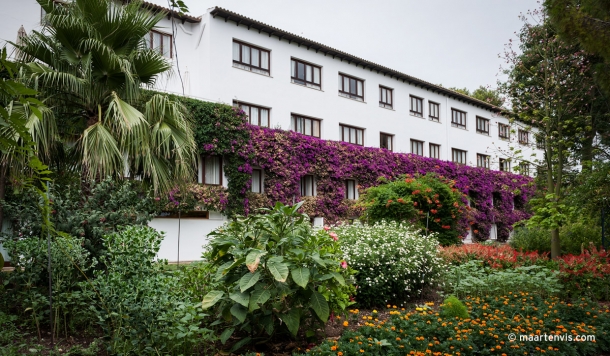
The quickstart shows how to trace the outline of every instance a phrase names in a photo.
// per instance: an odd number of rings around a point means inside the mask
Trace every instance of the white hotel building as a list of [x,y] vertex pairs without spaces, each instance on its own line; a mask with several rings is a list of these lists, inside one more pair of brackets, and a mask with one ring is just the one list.
[[[537,150],[533,133],[526,131],[525,125],[511,124],[507,118],[499,116],[499,108],[484,102],[285,31],[222,8],[212,7],[199,17],[172,13],[164,18],[149,39],[174,65],[173,74],[158,81],[156,89],[204,100],[242,106],[249,113],[252,124],[295,131],[329,140],[345,141],[364,146],[387,148],[396,152],[410,153],[477,166],[484,166],[494,170],[512,170],[521,165],[522,173],[529,174],[529,164],[509,158],[510,147],[521,151],[521,157],[529,157],[535,152],[541,158],[542,152]],[[15,41],[21,25],[27,33],[40,28],[42,10],[34,0],[0,0],[6,11],[0,24],[0,41]],[[188,240],[190,235],[197,235],[191,242],[184,241],[180,253],[186,260],[199,259],[203,236],[225,220],[219,215],[211,214],[204,228],[198,221],[182,221],[182,238]],[[173,239],[177,229],[174,221],[155,219],[152,225],[168,232],[168,239]],[[161,256],[175,261],[176,253],[168,250],[165,242]],[[145,3],[152,11],[169,11],[157,5]]]

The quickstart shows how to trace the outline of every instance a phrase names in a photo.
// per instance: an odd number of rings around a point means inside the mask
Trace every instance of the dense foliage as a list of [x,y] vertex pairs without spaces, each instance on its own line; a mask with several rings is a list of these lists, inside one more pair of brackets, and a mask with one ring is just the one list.
[[[156,209],[153,198],[148,193],[138,182],[105,180],[88,187],[88,193],[83,192],[82,188],[77,179],[66,179],[52,185],[50,191],[51,215],[50,220],[54,225],[56,231],[60,231],[72,236],[84,238],[84,247],[96,257],[103,255],[103,244],[102,237],[106,234],[114,232],[121,226],[134,225],[146,225],[155,215]],[[41,236],[44,218],[39,207],[44,203],[43,198],[35,191],[31,189],[9,195],[3,204],[6,218],[10,221],[12,229],[2,235],[4,240],[12,240],[26,238],[37,238]]]
[[442,245],[449,245],[461,242],[460,236],[465,236],[466,232],[457,224],[462,218],[466,218],[465,211],[471,208],[463,205],[467,198],[454,187],[455,183],[441,176],[439,177],[431,172],[423,176],[417,175],[413,176],[409,175],[401,176],[395,181],[388,182],[382,178],[379,186],[367,188],[365,195],[361,196],[362,204],[365,208],[364,217],[370,224],[384,220],[415,223],[422,228],[424,233],[434,232],[435,236]]
[[437,256],[438,241],[435,234],[426,237],[422,236],[414,229],[405,224],[394,222],[381,222],[374,225],[362,225],[358,224],[338,226],[332,229],[339,240],[347,263],[358,271],[356,277],[358,286],[356,300],[361,307],[381,306],[390,303],[402,305],[408,300],[422,295],[424,288],[429,288],[436,285],[443,270],[442,260]]
[[[601,226],[597,225],[595,221],[582,217],[578,221],[568,223],[560,228],[559,233],[562,254],[570,254],[577,255],[582,253],[584,249],[588,249],[592,245],[598,248],[601,248]],[[510,246],[514,247],[515,249],[528,252],[535,251],[542,253],[546,252],[550,252],[550,230],[539,227],[517,227],[510,241]]]
[[586,297],[598,300],[610,300],[610,252],[590,247],[577,255],[564,255],[554,260],[550,260],[547,253],[540,254],[536,252],[520,252],[507,245],[499,246],[485,246],[477,244],[445,247],[441,251],[441,256],[449,263],[453,265],[460,265],[472,261],[479,261],[483,266],[498,270],[507,271],[523,266],[541,266],[559,272],[558,276],[562,286],[562,296],[568,298],[575,298]]
[[95,272],[91,285],[87,285],[93,306],[91,310],[102,329],[107,343],[107,349],[110,354],[133,355],[150,354],[187,354],[193,352],[199,344],[211,338],[210,330],[201,327],[202,321],[206,315],[199,308],[199,303],[194,301],[194,296],[189,294],[189,290],[181,288],[177,278],[162,271],[162,265],[155,260],[163,236],[152,228],[131,226],[117,232],[104,236],[104,246],[107,252],[101,259],[104,269]]
[[[389,320],[379,320],[368,315],[357,315],[357,317],[367,319],[363,326],[354,331],[347,331],[337,340],[328,340],[308,351],[307,355],[339,356],[374,355],[495,355],[520,356],[534,354],[557,355],[599,355],[610,350],[610,310],[591,302],[578,300],[572,303],[567,303],[555,297],[547,298],[522,292],[510,292],[504,296],[476,297],[468,297],[464,300],[471,318],[443,318],[435,308],[429,305],[422,306],[413,311],[406,312],[397,309],[391,310]],[[595,341],[575,342],[576,335],[595,335]],[[559,339],[551,341],[543,339],[545,334]],[[572,342],[560,341],[559,337],[570,338]],[[526,335],[530,339],[521,341],[519,335]],[[509,333],[517,337],[513,342],[509,338]]]
[[205,310],[213,307],[224,330],[220,337],[223,344],[234,334],[246,336],[232,346],[231,353],[249,342],[265,340],[277,334],[288,332],[294,336],[301,330],[305,330],[308,337],[315,335],[315,330],[326,322],[331,314],[343,313],[355,291],[351,283],[351,269],[343,259],[336,237],[324,230],[312,231],[308,217],[297,212],[301,205],[286,206],[279,203],[272,209],[265,210],[266,214],[239,217],[225,226],[210,234],[211,262],[217,267],[216,278],[221,281],[220,288],[207,293],[201,302]]
[[[455,181],[455,188],[465,194],[476,193],[476,207],[473,218],[477,225],[475,237],[481,239],[488,239],[492,224],[497,224],[499,240],[507,239],[513,224],[527,217],[523,204],[533,195],[534,188],[531,178],[505,172],[493,171],[415,155],[395,153],[384,149],[358,146],[342,142],[328,141],[287,131],[252,127],[251,131],[254,156],[251,166],[261,167],[265,171],[264,193],[271,202],[291,202],[293,198],[300,199],[299,181],[305,175],[310,174],[316,176],[317,196],[307,198],[307,213],[311,216],[323,216],[329,223],[360,215],[361,211],[353,208],[355,202],[345,199],[345,179],[356,179],[360,192],[378,184],[378,178],[383,177],[390,181],[403,174],[421,174],[434,173],[447,179]],[[462,221],[460,225],[461,231],[468,231],[468,221]],[[515,200],[520,203],[513,208]]]

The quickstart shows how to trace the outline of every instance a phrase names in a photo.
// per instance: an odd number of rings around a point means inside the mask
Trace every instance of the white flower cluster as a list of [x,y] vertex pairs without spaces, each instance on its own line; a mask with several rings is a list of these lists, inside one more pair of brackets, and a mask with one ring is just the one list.
[[357,224],[340,226],[333,229],[337,234],[343,250],[345,259],[350,266],[359,272],[356,276],[358,283],[358,293],[378,297],[380,302],[390,299],[400,299],[418,296],[422,291],[423,287],[432,285],[438,281],[440,274],[445,268],[443,261],[437,254],[438,242],[434,235],[422,236],[412,227],[394,222],[381,222],[374,225],[367,225]]

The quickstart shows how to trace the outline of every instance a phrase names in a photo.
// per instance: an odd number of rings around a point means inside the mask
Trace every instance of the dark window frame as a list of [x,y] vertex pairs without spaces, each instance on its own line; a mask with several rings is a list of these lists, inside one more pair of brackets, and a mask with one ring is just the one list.
[[[236,106],[241,110],[243,110],[241,106],[244,105],[248,106],[250,111],[245,114],[248,116],[248,122],[252,125],[255,125],[261,127],[270,127],[270,113],[271,109],[270,108],[257,105],[250,104],[250,103],[234,101],[234,106]],[[261,123],[261,111],[266,109],[268,113],[267,116],[268,125],[266,126],[262,126]],[[251,110],[254,108],[258,110],[258,122],[257,124],[253,124],[251,121]]]
[[[415,116],[422,118],[423,118],[423,103],[424,99],[420,97],[413,95],[409,95],[410,99],[410,113]],[[415,110],[418,108],[414,109],[413,104],[415,100],[416,104],[419,100],[419,107],[420,111]]]
[[[452,148],[452,161],[453,163],[462,164],[467,164],[467,152],[468,151],[455,148]],[[456,156],[457,153],[461,159],[462,155],[463,155],[463,162],[455,160]]]
[[[321,90],[322,82],[322,67],[293,57],[291,59],[291,82],[296,84],[319,90]],[[298,65],[299,63],[303,65],[305,70],[304,77],[306,79],[300,79],[298,76]],[[313,68],[317,68],[320,74],[319,79],[320,83],[315,83],[315,77]],[[307,66],[312,67],[311,71],[311,75],[312,81],[307,81]],[[295,72],[296,76],[293,76],[292,71],[292,63],[294,60],[295,64]]]
[[[358,198],[357,185],[357,181],[354,179],[346,179],[345,184],[345,199],[354,200]],[[352,197],[351,199],[350,197],[350,193],[349,182],[353,182],[353,189],[351,193]]]
[[[341,141],[344,142],[353,144],[361,146],[364,146],[364,131],[365,129],[353,126],[342,124],[338,124],[340,125],[341,137]],[[351,138],[351,129],[357,130],[356,131],[356,142],[358,137],[357,132],[360,131],[362,139],[362,143],[353,142],[345,140],[344,129],[344,128],[348,128],[349,136],[350,140]]]
[[451,126],[454,127],[463,129],[467,129],[467,112],[453,108],[451,108],[452,113],[451,116]]
[[[314,137],[321,138],[321,130],[322,120],[320,119],[310,117],[302,115],[291,113],[291,127],[294,127],[293,131],[304,135]],[[297,118],[300,118],[306,120],[311,120],[311,135],[306,134],[304,129],[304,132],[297,131]],[[314,121],[318,123],[319,135],[315,135],[314,132]]]
[[[440,159],[440,150],[441,146],[440,144],[430,143],[429,144],[429,157],[431,158]],[[434,151],[435,152],[438,154],[438,157],[435,157],[432,155]],[[434,146],[434,150],[433,148]]]
[[498,134],[499,138],[509,140],[510,138],[510,125],[507,125],[502,123],[498,123]]
[[[237,64],[249,68],[248,71],[254,72],[252,69],[256,69],[257,71],[266,72],[266,74],[270,76],[270,65],[271,57],[270,53],[271,51],[248,43],[234,39],[233,39],[232,43],[237,43],[240,45],[239,50],[239,55],[240,61],[233,59],[233,64]],[[252,50],[253,48],[259,51],[259,66],[252,65]],[[243,46],[250,47],[250,63],[243,62]],[[267,65],[268,69],[262,68],[262,52],[267,52]],[[255,72],[256,73],[262,74],[263,73]]]
[[536,134],[534,135],[536,143],[536,148],[540,150],[544,150],[546,149],[545,140],[544,136],[540,134]]
[[259,177],[258,192],[256,192],[253,190],[254,186],[255,185],[251,184],[251,190],[253,193],[257,193],[260,194],[264,193],[263,186],[264,188],[263,179],[264,175],[263,170],[259,168],[254,168],[256,169],[252,169],[252,176],[251,183],[253,183],[254,179],[254,173],[257,172],[258,172]]
[[519,171],[520,175],[526,176],[530,176],[530,166],[529,162],[520,162],[519,165]]
[[490,120],[483,117],[477,116],[476,117],[476,132],[479,133],[487,135],[491,134],[490,133]]
[[[412,154],[414,154],[424,157],[424,141],[414,139],[410,139],[411,153]],[[418,148],[421,148],[421,154],[414,152],[413,153],[414,144],[416,144]]]
[[[393,89],[385,86],[379,85],[379,106],[384,108],[393,109]],[[385,103],[382,99],[384,90],[386,93],[386,99]],[[388,95],[389,97],[389,101],[387,101]]]
[[508,159],[504,158],[499,158],[499,171],[508,172],[510,172],[510,162]]
[[[307,196],[316,196],[316,191],[315,176],[310,174],[309,174],[302,176],[299,182],[300,186],[300,194],[302,197]],[[307,178],[311,176],[311,189],[312,195],[307,195]]]
[[[222,186],[223,184],[223,157],[218,155],[206,155],[208,156],[203,156],[202,163],[202,180],[203,184],[207,185],[216,186]],[[218,179],[219,183],[218,184],[206,183],[206,158],[208,158],[209,157],[218,157],[219,159],[219,175]]]
[[522,129],[518,129],[518,140],[520,144],[528,145],[529,143],[529,131],[527,130]]
[[[173,59],[173,38],[172,34],[169,34],[155,30],[150,30],[149,34],[149,42],[147,43],[149,48],[150,49],[155,51],[165,58]],[[169,57],[165,57],[163,49],[163,38],[164,36],[169,37],[169,42],[170,46],[169,53]],[[159,34],[161,36],[160,47],[156,48],[153,47],[153,33]]]
[[[431,121],[440,122],[440,103],[435,102],[431,101],[428,101],[429,105],[429,118]],[[437,112],[437,116],[434,116],[432,115],[433,111],[435,111]],[[433,106],[436,106],[436,110],[431,110]]]
[[[380,148],[388,149],[389,151],[393,152],[393,148],[394,144],[393,143],[394,136],[395,135],[382,132],[380,132]],[[382,147],[384,146],[383,143],[384,137],[389,139],[389,148],[387,147]]]
[[[486,169],[490,169],[490,163],[491,159],[490,155],[488,155],[477,153],[477,167],[486,168]],[[483,165],[480,164],[483,162]]]
[[[339,88],[339,94],[344,97],[355,100],[364,102],[364,95],[365,89],[364,84],[364,80],[360,79],[359,78],[342,73],[337,73],[341,79],[341,85]],[[350,91],[345,91],[345,82],[344,78],[347,78],[351,80],[355,80],[356,82],[355,87],[356,85],[356,92],[355,94]],[[362,95],[358,95],[357,92],[358,82],[360,82],[362,86]]]

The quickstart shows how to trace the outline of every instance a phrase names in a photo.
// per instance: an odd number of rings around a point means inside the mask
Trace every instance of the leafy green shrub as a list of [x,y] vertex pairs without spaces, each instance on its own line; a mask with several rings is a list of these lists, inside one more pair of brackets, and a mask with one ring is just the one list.
[[[71,331],[81,330],[91,324],[93,316],[89,310],[87,291],[83,292],[78,284],[86,280],[83,274],[87,272],[96,266],[97,262],[83,246],[85,238],[77,238],[69,236],[58,236],[51,241],[51,258],[53,273],[52,283],[54,299],[53,308],[55,324],[54,330],[68,336],[68,326]],[[10,300],[15,314],[20,315],[27,311],[28,318],[31,317],[36,327],[40,329],[41,323],[46,323],[48,319],[48,299],[47,241],[36,237],[30,237],[21,239],[5,241],[4,246],[8,252],[15,270],[6,275],[6,282],[9,287],[6,293],[6,298]]]
[[413,176],[408,175],[400,176],[398,180],[390,182],[383,180],[379,186],[369,188],[361,198],[366,211],[365,215],[369,222],[373,223],[385,220],[416,223],[426,232],[436,232],[438,241],[443,245],[457,244],[461,242],[460,235],[464,235],[458,227],[458,222],[468,209],[464,205],[465,198],[461,192],[453,187],[454,182],[431,173],[422,176],[418,175]]
[[351,304],[349,297],[355,292],[350,280],[351,270],[342,258],[338,243],[324,230],[312,231],[308,217],[297,212],[302,202],[291,207],[277,203],[273,209],[263,209],[267,214],[250,216],[246,218],[240,217],[210,234],[211,259],[217,267],[216,278],[222,282],[221,288],[210,292],[203,299],[202,305],[204,309],[214,308],[225,330],[220,337],[224,344],[233,333],[248,334],[232,347],[233,352],[253,340],[260,340],[287,330],[294,336],[302,329],[308,329],[307,336],[313,336],[317,328],[328,320],[330,313],[340,313]]
[[200,326],[205,316],[199,309],[199,304],[191,301],[192,296],[182,289],[178,279],[170,272],[164,272],[161,264],[155,260],[163,236],[151,228],[131,226],[123,229],[119,232],[104,236],[104,247],[107,252],[101,259],[106,269],[93,272],[96,278],[92,281],[93,299],[93,310],[97,316],[98,324],[102,327],[107,345],[107,351],[112,354],[182,354],[191,353],[202,342],[210,339],[209,330]]
[[[108,179],[93,185],[87,193],[82,191],[79,179],[66,179],[61,183],[57,183],[51,186],[51,221],[57,231],[62,231],[72,236],[84,237],[84,246],[96,259],[103,254],[103,235],[117,231],[118,226],[137,225],[145,225],[154,217],[156,210],[153,197],[148,194],[138,182],[124,181],[118,182]],[[42,236],[42,219],[40,207],[42,203],[40,196],[32,190],[26,190],[16,194],[9,194],[3,205],[6,218],[10,220],[12,231],[4,235],[4,239],[12,239]]]
[[551,270],[547,268],[535,265],[529,266],[522,266],[511,269],[506,269],[502,270],[484,266],[482,262],[474,260],[457,266],[451,266],[445,277],[445,283],[444,288],[446,293],[451,293],[459,298],[463,298],[467,296],[506,295],[510,292],[526,292],[543,296],[557,295],[561,289],[561,284],[559,280],[559,272]]
[[458,318],[465,319],[469,318],[469,314],[467,309],[465,305],[455,296],[451,295],[444,300],[441,306],[441,316],[447,319],[451,319]]
[[[590,220],[585,219],[574,222],[570,222],[560,229],[560,245],[562,254],[571,254],[578,255],[582,253],[583,249],[587,249],[592,245],[598,248],[601,246],[601,226]],[[517,227],[510,241],[510,245],[516,249],[526,251],[550,252],[550,230],[539,227]]]
[[17,319],[17,317],[13,315],[9,315],[4,313],[5,312],[0,311],[0,346],[9,344],[14,342],[18,332],[17,328],[14,323]]
[[356,276],[358,289],[357,302],[361,307],[380,306],[390,303],[403,305],[405,301],[411,298],[420,296],[425,287],[434,285],[438,280],[443,269],[442,259],[437,255],[438,242],[434,233],[427,237],[422,236],[413,228],[401,223],[384,221],[371,225],[356,224],[339,226],[332,229],[337,235],[348,264],[359,272]]

